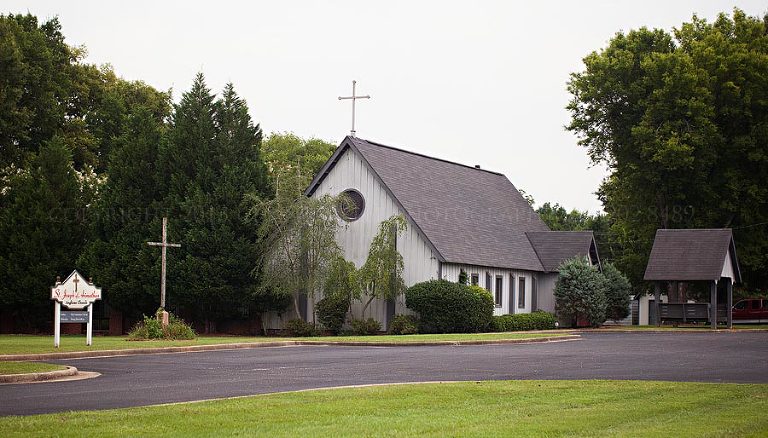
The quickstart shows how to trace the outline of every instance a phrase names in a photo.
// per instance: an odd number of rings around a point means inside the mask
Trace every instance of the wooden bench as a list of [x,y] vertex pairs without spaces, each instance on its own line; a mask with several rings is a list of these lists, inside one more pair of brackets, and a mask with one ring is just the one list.
[[659,310],[661,322],[668,321],[672,321],[685,323],[694,322],[709,322],[710,316],[710,303],[659,303]]

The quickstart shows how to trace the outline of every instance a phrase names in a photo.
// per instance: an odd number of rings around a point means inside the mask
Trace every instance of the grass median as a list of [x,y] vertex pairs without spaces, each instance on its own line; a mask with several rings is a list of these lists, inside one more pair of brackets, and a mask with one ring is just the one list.
[[129,341],[124,336],[97,336],[93,338],[93,345],[85,346],[85,336],[73,335],[62,335],[60,348],[53,348],[53,336],[17,335],[0,335],[0,355],[17,354],[38,354],[62,352],[113,350],[140,348],[151,348],[238,343],[269,343],[293,340],[327,342],[403,343],[474,341],[517,340],[547,337],[563,336],[570,333],[553,331],[538,333],[501,333],[414,335],[346,336],[312,337],[298,338],[276,337],[201,336],[194,340],[169,341],[165,340]]
[[49,372],[67,369],[65,366],[59,365],[36,362],[28,362],[10,361],[8,362],[0,362],[0,375],[34,373]]
[[651,437],[764,436],[768,433],[768,385],[685,383],[630,381],[491,381],[453,383],[381,386],[286,393],[204,402],[111,410],[0,418],[0,435],[7,437],[20,436],[221,436],[238,435],[280,437],[307,436],[551,436],[647,436]]

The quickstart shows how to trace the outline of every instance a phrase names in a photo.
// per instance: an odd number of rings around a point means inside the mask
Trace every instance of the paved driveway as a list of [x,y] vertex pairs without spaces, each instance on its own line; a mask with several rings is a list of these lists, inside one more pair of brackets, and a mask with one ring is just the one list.
[[679,381],[768,383],[768,333],[722,333],[592,333],[584,334],[582,340],[539,344],[417,347],[371,347],[303,346],[63,360],[55,362],[76,366],[79,370],[100,372],[103,376],[87,380],[19,385],[0,385],[0,415],[45,413],[72,410],[114,408],[346,385],[423,381],[537,379],[634,379]]

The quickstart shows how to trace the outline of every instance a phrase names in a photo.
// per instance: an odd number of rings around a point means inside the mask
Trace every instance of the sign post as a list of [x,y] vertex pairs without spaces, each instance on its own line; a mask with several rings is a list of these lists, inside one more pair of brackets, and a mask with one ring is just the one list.
[[58,300],[55,303],[54,333],[54,344],[55,348],[59,348],[60,344],[60,322],[61,304]]
[[88,306],[88,319],[87,326],[86,345],[88,346],[92,345],[92,331],[93,323],[92,325],[93,307],[93,302],[91,302]]
[[[51,299],[55,301],[54,332],[54,346],[59,349],[60,343],[60,326],[62,319],[66,322],[86,322],[87,326],[86,345],[92,345],[92,325],[93,302],[97,300],[101,299],[101,288],[95,286],[91,281],[83,282],[81,274],[75,270],[67,278],[63,283],[58,277],[56,283],[51,289]],[[61,305],[69,309],[76,309],[81,310],[87,308],[87,312],[61,312]],[[82,281],[84,285],[79,285]]]

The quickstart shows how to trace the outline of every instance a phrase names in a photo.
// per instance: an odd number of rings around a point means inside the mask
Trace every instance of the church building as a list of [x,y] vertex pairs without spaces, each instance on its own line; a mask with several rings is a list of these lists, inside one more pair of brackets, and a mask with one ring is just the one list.
[[[382,221],[399,214],[407,219],[408,229],[397,239],[397,247],[404,260],[404,280],[407,287],[433,278],[457,282],[463,270],[470,282],[487,289],[495,299],[495,315],[532,312],[539,309],[554,312],[555,303],[553,293],[559,263],[581,255],[599,267],[598,251],[592,232],[552,232],[504,174],[436,158],[354,137],[347,136],[307,188],[305,194],[314,197],[346,193],[354,206],[338,210],[344,222],[336,238],[347,258],[360,268],[365,262],[371,242]],[[393,302],[374,301],[365,315],[375,317],[385,329],[395,314],[406,313],[405,298],[401,296]],[[352,311],[359,318],[362,305],[355,302]],[[313,302],[309,299],[307,317],[311,322]]]

